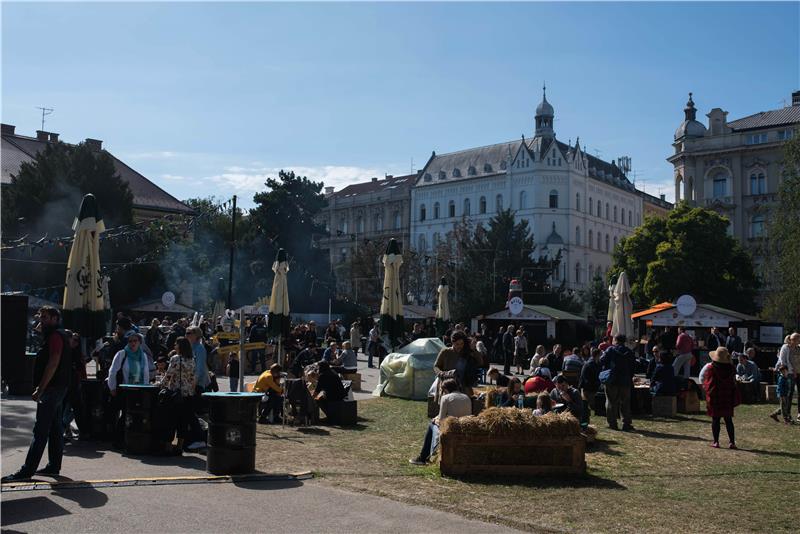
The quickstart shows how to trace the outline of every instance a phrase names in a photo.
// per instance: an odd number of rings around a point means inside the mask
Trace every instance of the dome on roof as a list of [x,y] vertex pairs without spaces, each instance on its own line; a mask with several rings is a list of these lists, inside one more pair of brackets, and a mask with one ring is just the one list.
[[691,137],[702,137],[706,135],[707,131],[706,127],[701,123],[695,120],[684,120],[675,132],[674,137],[676,140],[684,136]]
[[546,245],[563,245],[564,241],[562,237],[556,232],[556,225],[554,221],[552,224],[552,232],[548,237],[546,241]]
[[546,95],[543,94],[543,98],[541,103],[537,106],[536,111],[536,116],[550,116],[550,117],[554,116],[554,109],[552,105],[546,100]]

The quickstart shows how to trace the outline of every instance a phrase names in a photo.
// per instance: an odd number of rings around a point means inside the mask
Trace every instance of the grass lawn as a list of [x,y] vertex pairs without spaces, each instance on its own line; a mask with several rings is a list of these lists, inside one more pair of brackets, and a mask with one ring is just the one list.
[[[323,483],[444,510],[529,531],[632,532],[772,532],[796,530],[797,507],[800,503],[800,427],[776,423],[766,416],[775,405],[750,405],[737,408],[735,420],[739,451],[710,448],[710,418],[704,415],[683,416],[673,420],[635,419],[636,433],[615,432],[604,428],[604,418],[593,417],[591,421],[599,427],[598,441],[587,451],[587,476],[582,478],[488,479],[440,477],[438,466],[414,467],[407,462],[418,453],[427,424],[425,403],[387,398],[359,402],[360,425],[354,429],[331,427],[296,428],[258,425],[257,467],[265,471],[311,469]],[[724,448],[728,442],[723,424],[721,442]]]

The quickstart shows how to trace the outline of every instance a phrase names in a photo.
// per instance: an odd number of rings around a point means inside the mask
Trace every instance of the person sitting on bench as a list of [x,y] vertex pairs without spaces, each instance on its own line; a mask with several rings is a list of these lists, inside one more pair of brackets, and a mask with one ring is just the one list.
[[459,392],[459,383],[453,378],[444,380],[442,384],[442,389],[444,394],[441,398],[439,415],[431,420],[426,433],[421,451],[417,457],[408,461],[414,465],[426,465],[435,448],[435,438],[438,438],[439,430],[439,426],[446,417],[460,417],[467,416],[472,414],[472,401],[466,394]]
[[275,423],[280,423],[282,419],[283,403],[283,389],[280,385],[280,380],[281,368],[279,364],[272,364],[269,369],[261,374],[253,388],[253,392],[264,394],[261,401],[261,407],[258,422],[264,424],[268,423],[268,415],[273,414]]
[[343,401],[347,395],[340,377],[332,369],[328,362],[323,360],[319,362],[319,375],[314,394],[314,398],[324,413],[329,417],[328,408],[328,403]]
[[342,345],[342,350],[340,353],[338,358],[332,363],[331,368],[336,372],[342,374],[353,374],[357,373],[357,354],[352,350],[350,341],[345,341]]

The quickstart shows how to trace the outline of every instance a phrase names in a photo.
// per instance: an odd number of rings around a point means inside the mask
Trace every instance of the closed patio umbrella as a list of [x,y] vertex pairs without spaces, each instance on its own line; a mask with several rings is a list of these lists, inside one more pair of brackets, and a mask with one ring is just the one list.
[[86,194],[82,200],[79,213],[73,224],[75,233],[67,264],[65,289],[63,299],[63,314],[64,326],[78,332],[82,337],[94,340],[105,335],[105,299],[103,279],[100,269],[99,244],[99,236],[106,229],[93,194]]
[[632,302],[630,296],[630,287],[626,273],[622,272],[619,276],[617,283],[614,289],[614,313],[612,329],[612,337],[623,333],[630,341],[634,335],[633,322],[631,318],[632,310]]
[[403,262],[399,245],[393,237],[389,242],[382,261],[384,266],[384,277],[383,292],[380,313],[380,327],[381,333],[386,334],[392,347],[396,346],[404,331],[402,304],[402,296],[399,279],[399,269]]
[[614,298],[614,285],[610,284],[608,288],[608,304],[607,321],[614,321],[614,307],[615,303]]
[[442,276],[440,284],[437,290],[438,296],[438,300],[435,319],[436,331],[438,337],[443,336],[447,328],[450,319],[449,300],[448,296],[449,290],[446,278]]
[[278,337],[278,353],[279,363],[282,364],[282,341],[284,337],[288,336],[290,329],[290,322],[288,288],[287,274],[289,270],[286,251],[282,248],[278,252],[275,261],[272,266],[274,276],[269,305],[268,324],[268,329],[271,335]]

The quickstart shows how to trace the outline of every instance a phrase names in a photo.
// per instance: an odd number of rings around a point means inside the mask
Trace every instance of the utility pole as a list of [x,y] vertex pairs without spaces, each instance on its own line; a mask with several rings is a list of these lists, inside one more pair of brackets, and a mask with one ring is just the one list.
[[230,250],[229,273],[228,287],[227,308],[232,310],[232,285],[234,266],[235,244],[236,234],[235,230],[236,224],[236,208],[237,196],[235,194],[232,200],[232,218],[231,239]]

